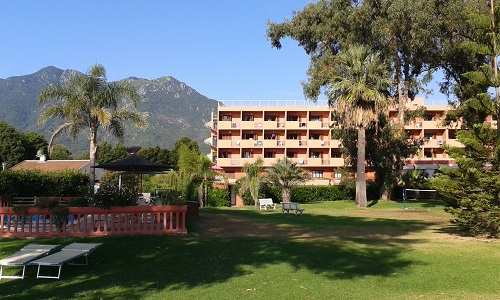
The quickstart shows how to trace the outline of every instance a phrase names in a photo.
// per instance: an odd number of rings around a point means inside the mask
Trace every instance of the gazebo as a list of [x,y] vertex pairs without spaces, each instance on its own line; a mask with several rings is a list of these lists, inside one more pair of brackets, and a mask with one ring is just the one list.
[[[171,170],[172,169],[168,166],[154,163],[141,157],[134,153],[129,155],[125,158],[108,163],[98,165],[93,168],[99,168],[108,171],[123,172],[135,174],[139,175],[140,181],[140,191],[142,191],[142,178],[143,174],[158,173]],[[119,178],[119,189],[121,189],[122,183],[122,177],[120,173]]]

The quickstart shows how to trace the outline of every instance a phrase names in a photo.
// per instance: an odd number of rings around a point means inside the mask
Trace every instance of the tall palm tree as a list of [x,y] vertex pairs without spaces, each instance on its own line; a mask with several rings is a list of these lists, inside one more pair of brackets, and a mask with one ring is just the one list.
[[366,142],[365,131],[369,124],[378,120],[379,114],[385,111],[390,101],[388,97],[388,89],[391,83],[388,74],[388,68],[380,58],[378,53],[373,53],[367,48],[363,46],[355,45],[342,51],[335,57],[332,69],[332,75],[327,88],[327,93],[330,106],[334,109],[345,128],[352,128],[357,130],[357,156],[356,179],[356,202],[359,207],[367,207],[365,167],[365,154]]
[[251,196],[255,206],[259,205],[258,204],[259,191],[261,186],[263,182],[263,162],[261,157],[254,162],[249,164],[248,163],[243,167],[243,171],[245,174],[245,176],[239,179],[238,182],[240,186],[239,191],[241,196],[248,191]]
[[[140,113],[134,110],[141,98],[135,88],[126,82],[107,82],[105,67],[98,64],[92,66],[86,74],[75,72],[71,74],[67,80],[59,84],[51,85],[43,89],[39,96],[39,103],[43,108],[38,121],[42,124],[51,119],[63,120],[63,124],[56,128],[51,137],[48,148],[50,152],[55,137],[65,131],[75,138],[82,130],[88,130],[90,164],[94,167],[96,155],[98,132],[101,128],[120,138],[124,136],[124,123],[129,122],[142,127],[146,125],[146,114]],[[91,185],[95,180],[95,170],[91,167]]]
[[286,158],[278,160],[268,171],[267,174],[267,180],[272,184],[281,188],[282,194],[282,202],[290,202],[291,192],[292,188],[298,184],[303,183],[308,177],[306,173],[299,167],[294,163],[290,161]]

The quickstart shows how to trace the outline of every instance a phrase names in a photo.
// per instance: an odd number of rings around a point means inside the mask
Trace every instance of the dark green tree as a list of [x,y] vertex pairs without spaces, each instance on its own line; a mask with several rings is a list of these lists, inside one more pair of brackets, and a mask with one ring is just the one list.
[[5,162],[7,167],[10,167],[19,162],[23,160],[26,155],[26,150],[23,142],[24,136],[20,133],[14,128],[3,122],[0,122],[0,164]]
[[72,154],[65,146],[60,144],[57,144],[52,147],[51,155],[50,153],[50,159],[55,160],[72,160]]
[[28,132],[24,134],[23,139],[23,143],[26,151],[24,159],[36,159],[36,157],[38,153],[38,151],[42,151],[45,154],[47,154],[47,146],[48,144],[46,140],[43,135],[40,134],[35,132]]
[[128,153],[126,148],[123,144],[118,144],[114,145],[106,142],[99,144],[97,148],[96,158],[96,162],[99,164],[103,164],[127,157]]
[[175,166],[179,165],[178,164],[179,156],[179,149],[184,146],[185,146],[199,155],[200,154],[201,154],[198,143],[195,141],[187,137],[182,137],[176,141],[174,148],[171,153],[172,155],[172,161],[175,162]]
[[[458,169],[442,169],[438,175],[430,181],[431,185],[449,205],[448,211],[452,214],[452,219],[461,229],[472,234],[485,234],[497,237],[500,233],[500,143],[498,131],[488,122],[489,116],[498,116],[498,104],[500,80],[497,66],[500,6],[494,1],[472,1],[466,1],[462,10],[465,16],[462,22],[465,26],[455,25],[451,37],[443,39],[442,45],[447,45],[443,54],[442,66],[446,73],[443,89],[453,94],[456,99],[453,103],[456,107],[455,113],[449,115],[449,121],[459,121],[463,128],[458,133],[458,140],[466,147],[448,149],[449,154],[457,161]],[[461,54],[458,58],[449,57],[451,52]],[[493,89],[493,95],[488,92]]]
[[155,163],[165,165],[170,167],[171,168],[175,168],[176,163],[174,160],[173,155],[171,151],[167,149],[163,149],[157,146],[156,147],[144,148],[140,149],[137,154],[145,159],[146,159]]

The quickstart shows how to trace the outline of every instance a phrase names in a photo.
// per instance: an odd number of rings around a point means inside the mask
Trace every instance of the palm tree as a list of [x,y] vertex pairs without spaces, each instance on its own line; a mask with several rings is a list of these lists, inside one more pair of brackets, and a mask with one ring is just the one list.
[[245,176],[239,179],[238,182],[240,187],[239,190],[241,196],[248,191],[250,194],[254,202],[254,205],[257,206],[258,204],[259,191],[261,186],[263,182],[263,175],[262,177],[263,169],[263,162],[261,158],[258,158],[256,161],[250,164],[247,163],[243,168],[243,172],[245,173]]
[[286,158],[278,160],[268,171],[267,179],[270,183],[281,188],[282,194],[282,202],[290,202],[291,192],[292,188],[298,184],[303,183],[308,177],[306,173],[299,167],[294,163],[290,161]]
[[367,207],[365,167],[365,153],[366,143],[365,130],[370,123],[377,121],[380,113],[384,112],[389,104],[388,91],[390,84],[387,67],[381,60],[378,53],[372,53],[367,47],[355,45],[339,53],[334,60],[331,79],[327,87],[327,93],[330,106],[334,109],[345,128],[357,129],[357,156],[356,179],[356,202],[359,207]]
[[[137,90],[127,82],[107,82],[105,68],[98,64],[91,67],[86,74],[72,72],[68,79],[62,83],[48,86],[42,90],[39,96],[39,104],[44,107],[39,119],[41,125],[51,119],[59,119],[64,122],[52,134],[48,148],[50,153],[55,137],[65,131],[75,138],[83,130],[88,130],[89,148],[89,154],[91,166],[95,166],[98,132],[101,127],[120,139],[124,134],[124,123],[129,122],[142,127],[146,125],[146,119],[147,115],[137,112],[135,108],[140,100]],[[91,184],[95,183],[95,170],[91,167]]]

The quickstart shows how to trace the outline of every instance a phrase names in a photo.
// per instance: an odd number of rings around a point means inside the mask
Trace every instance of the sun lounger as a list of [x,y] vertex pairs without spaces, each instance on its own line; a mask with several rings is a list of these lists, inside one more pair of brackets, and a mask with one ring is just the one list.
[[[0,280],[4,278],[9,279],[24,279],[26,266],[32,261],[33,261],[49,254],[56,250],[60,245],[50,245],[32,244],[28,244],[20,250],[9,256],[0,260]],[[22,275],[4,275],[4,270],[9,267],[22,267]]]
[[[41,278],[60,279],[61,272],[62,266],[66,263],[74,265],[88,265],[88,257],[97,247],[101,245],[100,243],[73,243],[67,246],[66,246],[59,251],[55,253],[30,262],[30,265],[34,265],[38,266],[37,273],[37,278]],[[58,267],[58,272],[57,276],[47,275],[41,275],[40,272],[42,267]],[[84,259],[83,263],[74,262],[80,259]]]

